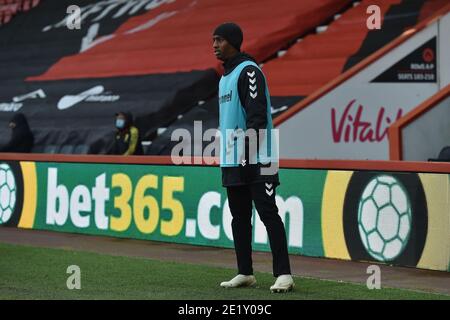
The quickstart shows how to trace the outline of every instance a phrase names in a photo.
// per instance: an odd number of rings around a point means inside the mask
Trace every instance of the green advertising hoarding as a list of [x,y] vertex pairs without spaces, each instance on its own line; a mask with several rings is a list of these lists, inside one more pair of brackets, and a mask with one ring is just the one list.
[[[36,217],[33,228],[40,229],[91,234],[222,247],[233,247],[231,227],[231,216],[227,202],[226,191],[221,185],[220,169],[216,167],[163,166],[96,164],[36,163],[37,180],[43,182],[38,185],[48,186],[39,192],[37,211],[47,213]],[[321,231],[320,214],[305,216],[304,211],[320,213],[320,200],[326,173],[317,174],[310,171],[287,171],[279,173],[283,183],[277,189],[277,202],[285,222],[290,253],[322,256]],[[254,211],[255,226],[253,238],[255,250],[269,250],[267,235],[264,226]],[[304,227],[305,223],[311,226],[307,231]]]
[[[0,225],[65,232],[229,248],[233,247],[230,213],[225,189],[221,185],[221,172],[217,166],[190,166],[123,164],[5,161],[0,164]],[[291,254],[362,261],[371,261],[448,271],[450,258],[449,175],[423,173],[283,168],[279,172],[281,184],[276,190],[276,202],[287,233],[288,247]],[[270,251],[267,233],[255,209],[253,219],[253,249],[263,251]]]

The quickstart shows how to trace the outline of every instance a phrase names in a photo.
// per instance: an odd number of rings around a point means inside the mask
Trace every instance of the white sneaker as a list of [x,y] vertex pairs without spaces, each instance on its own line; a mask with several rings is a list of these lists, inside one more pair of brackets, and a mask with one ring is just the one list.
[[278,276],[275,283],[270,288],[271,292],[273,293],[275,292],[280,293],[291,291],[294,287],[295,285],[292,276],[289,274],[285,274],[287,275],[282,275]]
[[238,274],[238,275],[231,279],[232,280],[222,282],[219,286],[226,288],[230,288],[245,287],[252,286],[256,284],[256,280],[254,276],[252,275],[246,275]]

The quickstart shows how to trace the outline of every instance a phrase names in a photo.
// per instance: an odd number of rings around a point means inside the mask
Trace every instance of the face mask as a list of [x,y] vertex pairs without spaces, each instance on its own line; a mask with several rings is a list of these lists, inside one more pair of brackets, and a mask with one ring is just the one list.
[[123,119],[116,119],[116,128],[121,129],[123,129],[125,125],[125,120]]

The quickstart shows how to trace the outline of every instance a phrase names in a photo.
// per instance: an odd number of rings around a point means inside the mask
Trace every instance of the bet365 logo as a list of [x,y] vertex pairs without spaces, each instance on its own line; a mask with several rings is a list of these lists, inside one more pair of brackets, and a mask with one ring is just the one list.
[[[101,174],[96,177],[92,187],[72,181],[71,186],[58,182],[58,168],[49,168],[47,178],[47,197],[46,220],[47,225],[64,226],[69,221],[77,228],[86,228],[95,227],[100,230],[110,230],[118,232],[123,232],[128,230],[133,223],[137,230],[143,234],[152,234],[159,226],[161,235],[168,236],[177,236],[183,228],[185,215],[183,206],[176,193],[184,191],[184,177],[160,176],[152,174],[147,174],[140,177],[135,184],[126,173],[114,173],[111,177],[111,185],[107,185],[108,179],[106,173]],[[168,218],[163,218],[160,208],[171,212]],[[161,194],[161,198],[151,195],[150,192]],[[107,205],[110,199],[114,208]]]

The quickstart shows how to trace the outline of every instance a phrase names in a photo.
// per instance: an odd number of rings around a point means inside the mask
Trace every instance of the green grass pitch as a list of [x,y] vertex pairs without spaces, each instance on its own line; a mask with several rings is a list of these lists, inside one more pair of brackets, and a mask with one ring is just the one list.
[[[362,285],[306,278],[295,277],[296,287],[293,292],[282,294],[272,294],[269,289],[275,279],[269,273],[255,273],[258,282],[255,288],[227,289],[219,288],[219,283],[234,276],[235,270],[215,267],[150,260],[142,258],[133,258],[67,250],[0,244],[0,299],[115,299],[198,300],[227,300],[242,299],[257,300],[261,299],[268,300],[282,299],[289,300],[305,299],[309,300],[332,299],[450,299],[450,296],[398,289],[384,288],[377,290],[368,290],[366,286]],[[71,274],[66,273],[69,265],[78,265],[81,271],[81,290],[68,290],[66,283]]]

